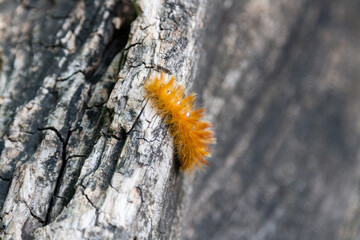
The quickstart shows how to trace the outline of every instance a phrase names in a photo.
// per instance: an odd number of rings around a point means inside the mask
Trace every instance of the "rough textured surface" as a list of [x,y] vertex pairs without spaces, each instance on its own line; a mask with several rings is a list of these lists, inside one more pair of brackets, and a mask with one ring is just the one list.
[[74,239],[84,238],[93,239],[120,239],[178,238],[182,209],[186,189],[182,189],[182,182],[191,181],[191,175],[186,180],[179,172],[173,158],[172,140],[165,125],[152,106],[144,98],[143,82],[153,71],[182,72],[176,76],[183,83],[189,82],[198,56],[196,40],[202,25],[204,1],[135,1],[133,6],[129,1],[102,0],[86,1],[50,1],[40,0],[22,2],[0,1],[1,90],[0,127],[0,177],[1,181],[0,202],[1,238]]
[[[179,239],[181,232],[184,239],[359,239],[359,182],[360,175],[358,146],[360,133],[360,65],[359,4],[357,0],[336,1],[247,0],[241,1],[171,0],[137,1],[99,0],[82,1],[50,0],[0,1],[0,239],[13,239]],[[182,174],[175,163],[171,138],[166,126],[144,94],[143,84],[146,78],[156,71],[174,74],[180,83],[197,92],[201,103],[207,107],[210,120],[214,123],[218,142],[206,173]]]

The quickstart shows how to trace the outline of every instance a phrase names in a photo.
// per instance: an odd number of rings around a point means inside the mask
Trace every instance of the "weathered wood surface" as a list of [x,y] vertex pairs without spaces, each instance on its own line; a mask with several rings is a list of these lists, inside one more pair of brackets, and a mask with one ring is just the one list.
[[[186,191],[182,189],[183,175],[177,169],[173,156],[172,142],[166,126],[153,107],[144,98],[143,83],[148,76],[161,69],[175,73],[180,83],[189,83],[199,55],[196,44],[204,16],[204,1],[156,1],[138,0],[132,5],[129,1],[101,0],[87,1],[50,1],[18,1],[0,1],[1,31],[0,38],[3,64],[1,74],[1,156],[0,160],[1,192],[1,239],[35,238],[40,239],[149,239],[160,239],[178,238],[182,213],[182,205]],[[184,181],[192,181],[190,175]]]
[[[30,0],[21,2],[0,0],[0,239],[50,239],[179,239],[181,234],[183,239],[359,239],[359,196],[358,183],[360,174],[358,146],[360,133],[360,70],[359,2],[355,1],[228,0],[136,1],[97,0],[87,1]],[[218,141],[208,171],[188,175],[178,171],[174,159],[171,138],[164,123],[144,97],[143,82],[151,74],[161,70],[175,74],[178,80],[197,92],[201,103],[207,106],[210,120],[214,123]]]

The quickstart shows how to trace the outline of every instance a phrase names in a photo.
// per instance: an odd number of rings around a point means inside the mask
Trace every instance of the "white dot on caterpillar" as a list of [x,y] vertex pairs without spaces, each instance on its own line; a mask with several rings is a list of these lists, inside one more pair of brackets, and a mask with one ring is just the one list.
[[180,105],[180,101],[178,99],[177,104]]
[[186,114],[187,117],[190,117],[190,113],[188,111]]
[[168,91],[166,92],[169,94],[172,92]]

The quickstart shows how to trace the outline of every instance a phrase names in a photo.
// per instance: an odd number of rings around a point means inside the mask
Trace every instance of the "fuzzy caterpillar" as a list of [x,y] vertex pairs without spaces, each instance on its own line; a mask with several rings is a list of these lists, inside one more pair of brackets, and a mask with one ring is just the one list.
[[210,156],[210,151],[209,144],[215,144],[214,132],[211,129],[211,123],[201,120],[204,115],[204,109],[200,108],[196,108],[192,105],[195,99],[195,94],[193,93],[184,98],[184,87],[177,84],[173,75],[168,82],[165,79],[163,71],[158,78],[158,76],[147,79],[145,83],[146,96],[152,100],[158,109],[160,113],[166,120],[166,122],[174,139],[174,143],[175,151],[179,158],[180,162],[180,168],[184,170],[193,170],[195,166],[201,168],[205,165],[209,165],[205,158]]

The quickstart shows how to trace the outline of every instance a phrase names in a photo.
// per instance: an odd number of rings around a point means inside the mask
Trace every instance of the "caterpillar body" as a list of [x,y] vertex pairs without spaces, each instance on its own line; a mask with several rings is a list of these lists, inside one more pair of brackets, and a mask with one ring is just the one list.
[[168,82],[165,78],[163,71],[160,76],[150,77],[145,83],[146,96],[152,100],[158,109],[161,116],[165,118],[171,134],[174,139],[174,143],[175,151],[180,161],[180,168],[184,170],[192,170],[196,167],[202,168],[205,165],[209,165],[205,158],[210,156],[210,150],[209,145],[215,143],[214,133],[211,129],[211,123],[201,120],[204,115],[204,109],[194,107],[195,94],[193,93],[184,98],[185,87],[177,84],[174,76],[172,76]]

